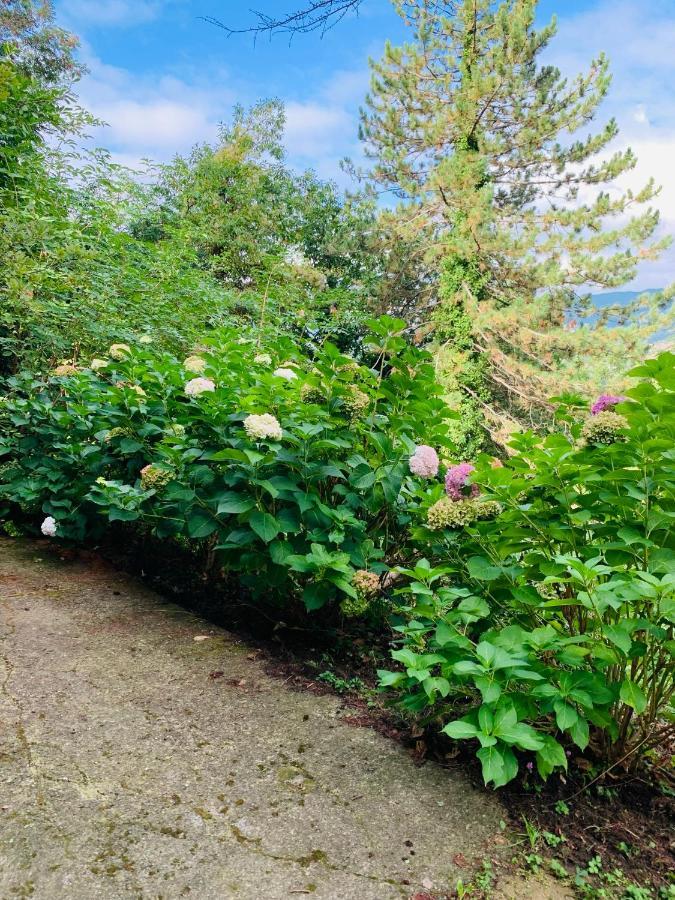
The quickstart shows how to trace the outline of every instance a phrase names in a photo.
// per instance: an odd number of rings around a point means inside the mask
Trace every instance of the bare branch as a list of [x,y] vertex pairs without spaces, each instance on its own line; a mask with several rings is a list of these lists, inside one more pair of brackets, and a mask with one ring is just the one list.
[[237,34],[252,34],[257,37],[262,34],[267,34],[271,37],[276,32],[295,34],[303,34],[320,31],[322,36],[339,22],[351,11],[358,11],[364,0],[310,0],[305,7],[279,17],[271,16],[263,12],[251,11],[258,21],[242,29],[233,28],[213,17],[201,17],[207,22],[225,30],[228,35]]

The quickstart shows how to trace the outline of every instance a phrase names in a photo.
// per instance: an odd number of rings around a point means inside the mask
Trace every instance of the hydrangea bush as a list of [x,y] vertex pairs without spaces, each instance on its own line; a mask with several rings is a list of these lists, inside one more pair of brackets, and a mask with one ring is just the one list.
[[437,723],[449,737],[474,742],[486,782],[503,785],[515,776],[523,760],[534,761],[542,778],[568,765],[568,754],[588,749],[605,763],[629,768],[674,734],[675,512],[675,355],[666,352],[629,373],[640,380],[624,397],[603,397],[580,423],[576,408],[560,408],[565,433],[516,435],[504,466],[486,458],[448,470],[446,484],[430,487],[412,532],[420,553],[416,565],[400,570],[408,582],[399,588],[397,669],[380,673],[383,686],[396,692],[402,705]]
[[[308,610],[334,601],[348,615],[366,612],[388,560],[403,561],[419,481],[408,464],[422,438],[447,454],[453,451],[448,436],[450,412],[440,396],[428,355],[410,346],[400,335],[405,323],[386,318],[371,322],[366,353],[370,366],[357,363],[328,343],[309,357],[287,339],[267,348],[226,331],[183,361],[145,345],[114,345],[87,368],[57,372],[45,380],[29,376],[13,378],[0,414],[0,452],[6,460],[0,494],[37,524],[48,516],[46,533],[61,539],[81,540],[102,535],[109,522],[138,523],[162,539],[178,538],[207,543],[217,565],[240,576],[252,590],[285,598],[302,597]],[[433,464],[436,451],[427,449],[422,457]]]

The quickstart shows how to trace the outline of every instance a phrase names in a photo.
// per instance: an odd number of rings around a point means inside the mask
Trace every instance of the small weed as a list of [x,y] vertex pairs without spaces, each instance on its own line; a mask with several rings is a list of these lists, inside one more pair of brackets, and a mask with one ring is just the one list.
[[362,680],[357,677],[346,679],[336,675],[330,671],[323,671],[316,679],[330,685],[338,694],[353,693],[361,693],[365,691],[366,686]]

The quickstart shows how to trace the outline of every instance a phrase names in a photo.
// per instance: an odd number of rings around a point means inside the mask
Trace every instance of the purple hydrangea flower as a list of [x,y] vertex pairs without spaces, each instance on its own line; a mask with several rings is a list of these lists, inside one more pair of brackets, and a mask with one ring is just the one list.
[[435,477],[438,473],[440,463],[438,455],[434,449],[427,445],[418,445],[415,450],[409,461],[409,467],[411,472],[415,475],[425,478]]
[[608,409],[610,409],[616,405],[626,400],[626,398],[622,396],[604,394],[599,397],[591,407],[590,411],[592,415],[596,415]]
[[479,491],[478,485],[468,485],[468,477],[476,468],[469,463],[463,463],[450,468],[446,474],[445,485],[447,495],[454,501],[460,501],[470,498],[478,497]]

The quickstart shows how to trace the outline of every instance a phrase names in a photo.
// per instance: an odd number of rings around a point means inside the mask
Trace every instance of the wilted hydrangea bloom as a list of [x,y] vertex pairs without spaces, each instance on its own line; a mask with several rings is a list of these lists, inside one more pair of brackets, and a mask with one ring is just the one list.
[[55,537],[57,533],[58,527],[56,520],[50,516],[45,518],[41,526],[41,532],[44,536],[51,537]]
[[274,376],[282,378],[286,380],[291,381],[298,378],[297,373],[293,370],[289,368],[283,367],[279,367],[273,372]]
[[379,577],[376,573],[365,570],[357,570],[352,579],[352,583],[358,594],[365,597],[371,597],[379,593],[380,589],[380,581]]
[[626,397],[621,396],[602,394],[591,407],[590,412],[594,416],[605,411],[626,400]]
[[320,387],[307,383],[302,385],[300,396],[303,402],[311,404],[320,404],[326,399]]
[[121,360],[131,353],[131,348],[126,344],[119,343],[111,345],[108,352],[110,357],[115,360]]
[[206,360],[201,357],[196,355],[192,355],[185,359],[183,363],[183,368],[187,371],[196,374],[202,374],[205,370],[207,366]]
[[74,364],[68,363],[62,363],[53,370],[53,375],[59,377],[63,377],[76,374],[79,370]]
[[107,367],[109,363],[108,360],[104,359],[95,358],[91,360],[90,367],[93,371],[98,371]]
[[440,463],[438,455],[434,449],[427,445],[418,445],[415,450],[409,461],[409,467],[411,472],[416,475],[425,478],[435,477],[438,473]]
[[141,397],[145,397],[146,393],[142,387],[138,385],[125,381],[116,381],[116,387],[123,388],[130,390],[134,392]]
[[370,399],[366,393],[357,387],[353,386],[347,395],[344,399],[345,406],[349,413],[350,418],[353,420],[357,419],[363,414],[370,404]]
[[272,364],[272,358],[269,354],[265,353],[259,353],[254,358],[254,362],[259,365],[268,366]]
[[248,436],[255,440],[273,439],[271,440],[282,440],[283,432],[280,423],[273,415],[268,414],[257,415],[253,414],[246,417],[244,421],[244,427]]
[[154,464],[148,464],[141,471],[141,487],[145,490],[153,489],[158,490],[167,485],[173,479],[174,475],[172,471]]
[[343,615],[347,618],[355,618],[364,615],[367,611],[369,607],[369,601],[367,596],[360,594],[356,597],[345,596],[340,603],[340,609]]
[[104,439],[106,443],[110,442],[116,438],[125,436],[130,434],[129,430],[123,427],[118,426],[108,430],[105,435]]
[[215,391],[215,383],[210,379],[201,377],[197,377],[187,382],[184,389],[186,396],[193,397],[207,392],[211,392]]
[[468,485],[468,478],[470,473],[474,471],[475,467],[468,463],[463,463],[458,465],[451,467],[446,474],[445,482],[446,492],[449,498],[456,502],[464,500],[469,497],[474,498],[478,496],[479,490],[477,485]]
[[586,421],[582,430],[582,436],[587,444],[596,445],[609,445],[621,439],[620,431],[628,427],[629,423],[625,417],[609,409],[605,410],[590,416]]

